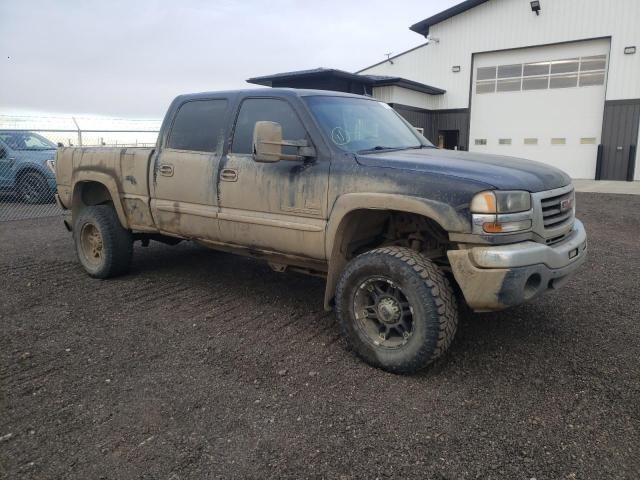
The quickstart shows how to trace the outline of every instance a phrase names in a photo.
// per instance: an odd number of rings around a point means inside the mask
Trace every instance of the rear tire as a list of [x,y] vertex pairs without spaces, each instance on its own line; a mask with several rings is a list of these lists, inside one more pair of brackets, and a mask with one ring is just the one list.
[[129,271],[133,249],[133,242],[132,235],[127,229],[123,228],[113,207],[109,205],[100,205],[83,208],[74,220],[73,235],[77,255],[80,262],[89,275],[95,278],[104,279],[124,274]]
[[444,274],[430,261],[411,249],[400,247],[382,247],[365,253],[350,261],[341,275],[336,290],[336,308],[343,332],[349,344],[356,354],[373,366],[395,373],[412,373],[427,366],[443,355],[450,345],[455,335],[458,319],[454,292]]
[[27,171],[19,176],[17,183],[17,192],[20,199],[23,203],[30,204],[41,204],[53,202],[54,196],[44,175],[38,172],[32,171]]

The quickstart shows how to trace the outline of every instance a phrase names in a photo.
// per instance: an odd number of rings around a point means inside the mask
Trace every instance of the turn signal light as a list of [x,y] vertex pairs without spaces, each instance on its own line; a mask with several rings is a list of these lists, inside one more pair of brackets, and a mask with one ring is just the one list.
[[483,226],[483,230],[488,233],[502,233],[503,229],[502,224],[498,223],[484,223]]
[[497,222],[491,222],[483,223],[482,226],[483,230],[487,233],[509,233],[527,230],[531,227],[532,223],[531,220],[523,220],[523,221]]

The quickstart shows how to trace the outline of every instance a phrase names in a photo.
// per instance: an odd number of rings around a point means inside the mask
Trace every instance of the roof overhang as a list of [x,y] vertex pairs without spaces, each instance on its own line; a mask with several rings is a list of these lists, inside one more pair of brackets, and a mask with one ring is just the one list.
[[411,26],[409,29],[426,37],[429,33],[430,26],[434,25],[471,9],[488,1],[489,0],[467,0],[417,23]]
[[347,80],[356,83],[372,87],[390,86],[392,85],[432,95],[440,95],[445,93],[445,90],[418,82],[400,77],[377,75],[356,74],[337,69],[321,68],[316,69],[287,72],[264,76],[250,78],[246,80],[249,83],[271,87],[275,83],[279,86],[286,86],[294,88],[298,87],[296,83],[303,80],[313,79],[319,81],[337,79]]

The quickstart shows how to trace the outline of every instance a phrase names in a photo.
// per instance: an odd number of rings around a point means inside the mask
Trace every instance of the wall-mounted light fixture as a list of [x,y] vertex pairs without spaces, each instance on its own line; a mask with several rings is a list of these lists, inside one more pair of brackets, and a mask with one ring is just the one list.
[[541,10],[540,0],[534,0],[530,2],[531,10],[538,16]]
[[459,65],[456,65],[452,66],[452,72],[455,73],[459,73],[461,71],[461,67]]
[[439,44],[440,40],[440,39],[435,37],[431,37],[431,35],[427,35],[426,40],[426,45],[433,43]]
[[636,53],[636,46],[628,46],[624,48],[624,54],[630,55]]

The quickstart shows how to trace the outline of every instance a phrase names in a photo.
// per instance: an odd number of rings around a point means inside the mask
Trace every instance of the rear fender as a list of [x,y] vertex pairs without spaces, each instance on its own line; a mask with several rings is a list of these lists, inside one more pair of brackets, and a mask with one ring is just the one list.
[[119,194],[118,184],[114,178],[108,174],[102,172],[90,171],[78,171],[72,178],[73,204],[74,212],[77,205],[80,205],[79,197],[82,183],[89,182],[94,182],[102,184],[108,190],[119,220],[124,228],[130,228],[128,220],[123,207],[122,201]]

